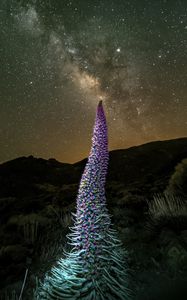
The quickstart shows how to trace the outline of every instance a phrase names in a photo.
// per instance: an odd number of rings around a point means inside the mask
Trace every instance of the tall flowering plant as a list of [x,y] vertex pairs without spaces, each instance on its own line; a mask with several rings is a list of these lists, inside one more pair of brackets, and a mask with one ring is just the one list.
[[46,275],[45,280],[36,293],[36,299],[44,299],[101,300],[113,300],[120,299],[125,300],[129,299],[128,284],[125,261],[126,255],[121,243],[117,236],[117,232],[111,228],[111,220],[106,205],[105,186],[109,157],[108,148],[107,125],[102,103],[100,100],[97,109],[93,133],[91,150],[82,176],[76,201],[76,214],[73,214],[74,220],[74,226],[70,228],[70,232],[67,237],[71,246],[71,252],[64,251],[65,258],[60,259],[55,267],[53,267],[50,273]]

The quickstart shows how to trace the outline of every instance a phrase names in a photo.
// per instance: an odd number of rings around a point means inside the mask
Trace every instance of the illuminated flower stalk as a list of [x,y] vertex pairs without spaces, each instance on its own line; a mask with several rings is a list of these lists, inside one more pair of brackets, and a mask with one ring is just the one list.
[[125,251],[122,247],[122,243],[118,240],[116,231],[111,228],[111,220],[106,206],[105,189],[105,185],[109,156],[108,149],[107,126],[102,103],[100,100],[97,110],[90,154],[81,179],[77,199],[77,210],[75,215],[74,226],[70,228],[71,232],[67,236],[70,240],[69,244],[73,246],[70,252],[64,251],[65,258],[58,261],[57,266],[52,268],[50,275],[46,275],[43,285],[39,288],[36,299],[70,299],[75,300],[79,299],[88,300],[114,300],[118,299],[125,300],[129,298],[127,278],[125,262]]

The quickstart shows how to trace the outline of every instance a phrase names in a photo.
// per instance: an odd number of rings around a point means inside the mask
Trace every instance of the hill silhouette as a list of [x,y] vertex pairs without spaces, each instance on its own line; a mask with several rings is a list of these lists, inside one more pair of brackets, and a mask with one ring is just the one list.
[[[175,167],[182,159],[187,157],[187,138],[174,139],[176,140],[150,142],[143,145],[120,150],[114,150],[110,152],[110,156],[108,177],[108,181],[115,181],[122,182],[127,185],[136,183],[140,185],[148,181],[153,183],[160,178],[166,179],[173,172]],[[37,194],[38,190],[36,184],[41,184],[46,183],[61,187],[64,184],[78,184],[87,159],[81,161],[73,164],[61,163],[54,159],[45,160],[45,159],[30,156],[28,157],[21,157],[4,163],[0,165],[0,183],[1,187],[0,192],[0,197],[15,196],[29,196]]]

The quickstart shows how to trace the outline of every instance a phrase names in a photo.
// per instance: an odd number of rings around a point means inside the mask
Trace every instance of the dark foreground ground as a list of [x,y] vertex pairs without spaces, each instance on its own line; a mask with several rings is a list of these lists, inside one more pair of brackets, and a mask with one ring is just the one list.
[[[110,162],[106,188],[107,203],[109,211],[112,216],[113,225],[118,231],[120,237],[128,253],[127,260],[129,271],[130,285],[133,292],[133,300],[185,300],[187,293],[187,213],[185,188],[182,197],[182,208],[177,208],[173,203],[169,210],[162,207],[163,213],[159,214],[156,209],[151,214],[150,207],[154,196],[159,197],[168,188],[170,180],[177,164],[187,157],[187,138],[176,140],[150,143],[145,145],[124,150],[118,150],[110,152]],[[47,160],[35,158],[31,156],[16,159],[0,165],[0,299],[18,299],[26,269],[28,269],[28,275],[22,299],[32,299],[32,294],[37,282],[62,254],[62,249],[66,243],[66,235],[69,231],[68,227],[72,225],[71,212],[75,212],[75,202],[79,183],[86,160],[72,165],[60,163],[53,159]],[[175,202],[176,197],[171,196],[171,203]]]

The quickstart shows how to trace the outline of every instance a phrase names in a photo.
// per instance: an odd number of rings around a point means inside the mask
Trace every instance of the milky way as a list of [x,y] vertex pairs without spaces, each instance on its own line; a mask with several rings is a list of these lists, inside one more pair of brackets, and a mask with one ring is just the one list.
[[187,135],[187,101],[186,96],[187,68],[187,49],[186,45],[187,27],[187,8],[186,1],[114,1],[108,0],[102,1],[10,1],[0,2],[0,55],[1,61],[0,76],[0,162],[24,155],[32,155],[47,158],[53,157],[63,162],[75,162],[87,156],[90,148],[92,129],[97,103],[102,99],[104,103],[109,129],[109,149],[125,148],[155,140],[171,139]]

